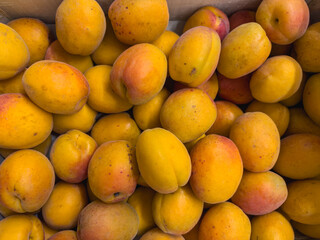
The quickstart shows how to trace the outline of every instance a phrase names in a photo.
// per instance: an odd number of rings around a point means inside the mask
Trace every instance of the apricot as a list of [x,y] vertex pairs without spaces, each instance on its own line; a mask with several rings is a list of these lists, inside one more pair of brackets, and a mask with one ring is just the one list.
[[235,28],[243,24],[251,22],[255,22],[255,15],[256,15],[255,11],[247,10],[239,10],[232,14],[229,18],[230,27],[230,31],[231,31]]
[[[219,87],[217,74],[215,72],[207,81],[203,83],[196,87],[207,93],[212,100],[213,100],[216,98],[218,91]],[[174,81],[173,91],[177,91],[184,88],[188,88],[188,86],[179,82]]]
[[312,134],[293,134],[281,140],[280,154],[276,163],[273,169],[275,171],[283,176],[288,177],[292,179],[303,179],[315,177],[320,174],[320,164],[319,160],[320,156],[320,137]]
[[89,163],[88,170],[88,179],[90,187],[94,195],[104,202],[106,203],[123,201],[128,197],[132,195],[136,187],[139,174],[133,145],[127,141],[123,140],[118,140],[116,141],[109,141],[99,146],[94,153]]
[[167,130],[160,128],[146,129],[139,135],[136,146],[136,154],[139,170],[142,177],[149,186],[156,191],[163,194],[175,192],[179,186],[183,186],[187,184],[191,174],[191,161],[187,150],[181,141],[172,133]]
[[88,203],[88,199],[85,187],[83,184],[74,184],[62,182],[58,182],[54,187],[52,192],[48,200],[42,208],[41,210],[42,214],[44,220],[48,226],[54,229],[65,230],[74,228],[77,224],[78,217],[81,211]]
[[167,59],[170,53],[172,48],[175,43],[179,38],[179,35],[173,31],[165,30],[157,39],[152,42],[150,42],[164,52],[163,53],[166,55]]
[[212,100],[215,100],[216,97],[218,92],[219,86],[218,81],[217,74],[214,73],[207,81],[198,86],[198,88],[202,89],[204,91],[210,96]]
[[186,184],[186,186],[177,188],[179,189],[173,193],[167,194],[156,193],[153,199],[152,206],[152,212],[154,220],[156,224],[163,232],[175,235],[179,235],[184,234],[188,232],[196,225],[200,218],[203,210],[203,202],[196,197],[193,192],[190,186]]
[[113,64],[118,56],[129,47],[129,46],[121,42],[117,39],[111,26],[111,22],[107,18],[107,25],[111,27],[107,27],[105,35],[102,41],[97,49],[93,52],[91,56],[94,62],[98,65],[113,65]]
[[25,71],[26,70],[22,70],[22,71],[13,77],[5,80],[1,80],[0,83],[0,94],[11,93],[19,93],[27,95],[26,94],[22,82],[22,78]]
[[251,225],[252,229],[251,234],[251,240],[257,240],[255,239],[264,240],[276,239],[281,240],[294,240],[295,238],[294,232],[292,227],[290,223],[283,215],[278,212],[275,211],[261,216],[254,216],[251,220]]
[[135,145],[138,137],[140,134],[140,130],[135,122],[128,113],[119,113],[115,114],[111,114],[103,117],[98,120],[93,127],[90,135],[94,138],[99,146],[105,142],[116,140],[124,140],[128,141],[133,145]]
[[301,67],[298,62],[291,57],[283,55],[269,58],[266,62],[261,65],[257,71],[253,73],[250,82],[250,87],[252,95],[254,98],[262,102],[269,103],[275,103],[290,97],[297,91],[301,83],[302,79],[302,71]]
[[318,104],[320,101],[320,74],[315,74],[310,77],[307,81],[303,92],[303,103],[304,109],[308,116],[319,126],[320,126],[320,105]]
[[1,220],[0,223],[0,240],[18,240],[31,239],[29,238],[36,240],[44,240],[44,232],[43,227],[41,222],[36,216],[30,215],[24,215],[21,214],[17,215],[13,215]]
[[8,26],[0,22],[0,43],[1,47],[0,56],[0,65],[2,66],[0,72],[0,80],[8,79],[13,77],[23,70],[28,64],[30,58],[30,54],[27,46],[23,39],[15,30]]
[[50,152],[50,159],[53,166],[55,170],[56,175],[61,179],[67,182],[74,183],[79,183],[87,178],[87,171],[89,162],[93,154],[97,147],[95,140],[88,135],[78,130],[71,130],[57,137],[52,146]]
[[50,240],[77,240],[77,233],[75,231],[71,230],[63,230],[65,231],[61,231],[55,234],[48,239]]
[[5,206],[0,202],[0,214],[4,217],[8,217],[8,216],[16,214],[17,213],[11,210]]
[[85,104],[78,112],[71,114],[53,114],[53,131],[60,134],[67,132],[67,131],[76,129],[86,133],[90,131],[94,124],[96,119],[97,113],[96,111],[92,109],[89,105]]
[[229,20],[226,14],[221,10],[215,7],[211,6],[206,6],[199,9],[188,18],[184,26],[183,32],[185,32],[190,29],[199,26],[205,26],[210,28],[216,31],[218,34],[221,40],[223,40],[225,36],[229,33],[230,27]]
[[[45,141],[38,145],[32,148],[33,149],[38,151],[45,155],[47,155],[48,152],[52,142],[52,135],[49,135],[47,139]],[[12,149],[0,148],[0,154],[5,158],[9,156],[12,153],[20,149]]]
[[199,140],[207,136],[205,135],[207,134],[204,134],[202,135],[198,138],[190,142],[184,143],[184,144],[188,151],[190,153],[192,149]]
[[300,223],[298,222],[292,221],[291,223],[294,228],[305,235],[309,237],[317,239],[318,238],[320,238],[320,224],[311,225],[307,224]]
[[166,57],[162,51],[154,45],[146,43],[137,44],[124,51],[116,60],[111,70],[111,75],[110,75],[112,90],[122,98],[128,100],[130,104],[137,105],[142,104],[148,101],[161,91],[165,82],[167,74],[167,61]]
[[128,203],[122,202],[110,204],[106,204],[99,201],[94,201],[86,206],[80,213],[78,222],[77,233],[78,240],[129,240],[134,239],[137,233],[138,229],[138,223],[139,221],[138,216],[134,209]]
[[43,142],[50,134],[52,130],[53,122],[51,114],[43,110],[36,105],[27,97],[19,93],[9,93],[0,95],[0,147],[5,148],[14,149],[31,148],[36,146]]
[[199,137],[207,131],[208,131],[211,126],[215,122],[217,113],[216,106],[212,99],[202,90],[197,88],[185,88],[172,93],[164,103],[161,109],[160,116],[160,120],[162,127],[170,131],[176,135],[183,143],[189,142]]
[[116,37],[123,43],[131,45],[139,43],[150,43],[156,39],[164,32],[167,27],[169,20],[169,14],[167,2],[166,0],[155,0],[151,2],[147,0],[142,0],[138,1],[132,0],[114,0],[108,10],[108,15],[115,33]]
[[155,191],[148,187],[140,187],[135,190],[133,194],[129,197],[127,202],[134,208],[138,215],[139,219],[139,224],[138,231],[137,235],[140,236],[155,226],[154,220],[152,214],[152,201],[155,194]]
[[190,154],[192,163],[192,172],[190,180],[190,184],[195,195],[204,202],[213,204],[226,201],[233,196],[240,183],[243,172],[243,165],[239,151],[234,143],[228,138],[218,135],[210,134],[198,141],[192,149]]
[[83,73],[88,69],[93,66],[93,63],[91,57],[89,56],[74,55],[67,52],[61,45],[57,39],[56,41],[52,42],[48,48],[45,55],[45,59],[48,60],[54,60],[67,63],[68,64],[76,68]]
[[231,201],[242,209],[246,214],[253,215],[263,215],[271,212],[275,210],[281,206],[286,200],[288,195],[288,191],[287,186],[283,178],[279,175],[275,173],[270,171],[258,173],[254,173],[247,171],[245,171],[239,186],[237,190],[231,199]]
[[210,134],[216,134],[228,137],[231,127],[236,119],[241,115],[243,114],[243,111],[236,105],[231,102],[227,101],[221,101],[221,100],[215,102],[217,110],[217,117],[214,123],[206,133],[207,135]]
[[252,102],[251,102],[247,108],[246,107],[246,112],[262,112],[266,114],[273,120],[277,127],[280,135],[281,136],[284,134],[288,127],[290,119],[290,113],[288,108],[280,103],[264,103],[256,100]]
[[47,49],[49,45],[49,28],[45,23],[38,19],[32,18],[19,18],[11,21],[6,24],[14,29],[22,38],[26,44],[28,48],[30,55],[30,59],[27,66],[31,66],[32,64],[36,62],[44,59]]
[[103,113],[117,113],[129,110],[133,106],[128,101],[124,99],[119,96],[112,90],[110,76],[111,71],[112,67],[105,65],[99,65],[91,68],[86,71],[85,76],[89,84],[90,88],[90,92],[88,98],[88,105],[96,111]]
[[182,237],[184,236],[178,235],[173,235],[165,233],[158,228],[153,228],[144,234],[140,239],[141,240],[184,240],[186,239]]
[[228,78],[234,79],[241,77],[250,73],[256,70],[259,66],[263,64],[269,55],[271,50],[271,43],[262,27],[257,23],[251,22],[249,23],[243,24],[233,30],[226,36],[222,42],[221,48],[221,52],[217,69],[220,73]]
[[44,231],[44,239],[47,240],[53,235],[58,232],[58,231],[48,227],[43,221],[42,223]]
[[60,4],[56,11],[55,21],[57,38],[65,50],[71,54],[87,56],[94,52],[100,44],[104,36],[106,29],[106,19],[103,11],[98,2],[94,0],[63,0]]
[[307,224],[315,225],[316,224],[320,224],[320,210],[319,206],[320,196],[320,180],[300,180],[298,181],[293,181],[288,184],[288,197],[281,207],[281,208],[291,219],[300,223]]
[[263,27],[266,32],[268,37],[272,42],[283,45],[292,43],[301,37],[305,32],[309,24],[309,8],[307,4],[304,0],[293,0],[286,2],[279,0],[263,0],[260,4],[256,12],[256,21]]
[[299,39],[294,42],[294,49],[296,56],[297,61],[298,61],[302,68],[304,72],[316,72],[314,73],[320,72],[320,62],[319,64],[320,57],[319,59],[320,48],[319,44],[320,40],[320,23],[318,22],[309,26],[303,36]]
[[37,151],[29,149],[17,151],[8,156],[2,163],[0,166],[0,202],[6,207],[18,213],[34,212],[40,209],[47,201],[53,189],[55,180],[54,170],[49,160],[41,153]]
[[218,82],[219,88],[218,93],[219,97],[225,100],[227,100],[236,104],[247,104],[253,100],[253,98],[251,92],[249,83],[251,78],[251,74],[246,75],[235,79],[231,79],[226,77],[221,74],[218,74]]
[[297,107],[295,108],[291,108],[289,109],[290,115],[290,119],[288,127],[285,135],[289,135],[303,133],[307,133],[314,134],[320,136],[320,126],[319,126],[312,121],[305,112],[303,108]]
[[[221,45],[220,39],[217,33],[209,27],[199,26],[189,30],[180,36],[180,37],[172,48],[168,58],[170,77],[174,80],[185,84],[190,87],[196,87],[205,82],[213,75],[218,63]],[[197,48],[197,51],[193,50]]]
[[157,127],[161,127],[160,118],[160,112],[163,105],[167,98],[169,97],[170,93],[166,88],[163,88],[156,96],[149,101],[143,104],[134,106],[133,109],[133,113],[134,119],[139,128],[143,130]]
[[280,148],[280,136],[277,127],[273,121],[269,116],[264,113],[260,112],[247,112],[240,116],[236,119],[231,127],[229,136],[232,141],[236,144],[240,152],[243,162],[244,168],[249,171],[254,172],[264,172],[269,170],[273,167],[277,160],[279,154]]
[[296,105],[302,100],[303,92],[304,88],[306,83],[307,77],[306,73],[303,72],[302,80],[300,85],[298,89],[292,96],[281,101],[282,104],[288,107],[291,107]]
[[100,201],[99,198],[96,197],[93,193],[91,189],[88,181],[86,181],[86,186],[88,197],[91,203],[92,202],[97,200]]
[[185,234],[183,234],[183,236],[185,239],[186,240],[198,240],[198,235],[200,223],[201,223],[201,218],[196,225],[188,232]]
[[79,111],[83,107],[87,100],[89,92],[89,85],[83,74],[75,68],[65,63],[51,60],[43,60],[35,63],[27,69],[22,79],[24,88],[31,100],[43,109],[49,112],[59,114],[71,114]]
[[199,230],[199,234],[198,238],[202,240],[209,240],[213,239],[220,240],[226,239],[231,240],[240,240],[238,239],[246,240],[250,239],[251,228],[250,221],[247,215],[238,207],[232,203],[228,202],[223,202],[225,203],[220,203],[213,206],[206,212],[200,224]]

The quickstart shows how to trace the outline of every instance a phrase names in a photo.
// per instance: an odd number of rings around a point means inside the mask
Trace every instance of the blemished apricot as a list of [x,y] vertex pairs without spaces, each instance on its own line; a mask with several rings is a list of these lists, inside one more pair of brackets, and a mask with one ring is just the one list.
[[22,94],[18,93],[9,93],[0,95],[0,148],[17,149],[32,148],[43,142],[51,133],[53,125],[53,119],[52,114],[49,113],[40,108],[32,102],[29,98]]
[[[172,48],[168,60],[170,77],[174,80],[183,83],[190,87],[196,87],[208,80],[213,74],[217,66],[219,58],[221,46],[221,42],[217,33],[209,27],[199,26],[189,30],[180,36],[180,37]],[[197,48],[197,51],[193,50]]]
[[266,114],[262,112],[248,112],[243,114],[236,119],[231,127],[229,136],[232,141],[236,144],[240,152],[242,159],[244,167],[246,170],[254,172],[264,172],[269,170],[273,167],[277,160],[279,154],[280,148],[280,137],[279,132],[276,125],[272,119]]
[[153,41],[159,37],[165,30],[168,24],[169,20],[169,14],[167,2],[166,0],[156,0],[152,1],[144,0],[137,1],[133,0],[117,0],[113,1],[108,10],[108,15],[115,33],[116,37],[123,43],[131,45],[139,43],[149,43]]

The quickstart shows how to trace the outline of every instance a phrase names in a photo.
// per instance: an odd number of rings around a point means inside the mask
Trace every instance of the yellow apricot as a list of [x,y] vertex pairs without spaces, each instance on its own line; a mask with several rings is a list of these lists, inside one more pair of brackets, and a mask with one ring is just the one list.
[[312,178],[320,175],[320,164],[319,160],[320,156],[320,136],[315,135],[311,134],[293,134],[281,140],[280,154],[276,163],[273,170],[283,176],[293,179],[303,179]]
[[92,109],[89,105],[85,104],[78,112],[71,114],[63,115],[65,114],[53,114],[53,131],[60,134],[67,132],[69,130],[76,129],[81,131],[85,133],[90,131],[95,122],[96,116],[97,116],[97,112]]
[[221,46],[221,42],[218,34],[213,30],[207,27],[199,26],[189,30],[182,35],[180,37],[172,48],[168,58],[169,66],[169,73],[171,78],[176,81],[181,82],[190,87],[196,87],[208,80],[213,74],[217,66],[219,58]]
[[167,2],[166,0],[155,0],[151,1],[147,0],[114,0],[108,10],[108,15],[115,33],[116,37],[123,43],[131,45],[139,43],[149,43],[153,41],[159,37],[165,30],[168,24],[169,20],[169,14]]
[[183,144],[173,133],[161,128],[156,128],[152,129],[148,129],[144,131],[139,135],[136,146],[136,155],[140,174],[149,186],[156,191],[162,193],[170,193],[175,191],[179,188],[177,187],[186,185],[191,175],[191,161],[187,150]]
[[128,202],[135,210],[137,212],[139,219],[139,224],[138,231],[137,235],[141,235],[143,234],[155,226],[154,220],[152,214],[152,201],[155,194],[155,190],[154,192],[151,188],[145,187],[140,187],[135,190],[133,194],[129,197]]
[[52,60],[43,60],[35,63],[26,70],[22,80],[24,88],[31,100],[43,109],[49,112],[59,114],[71,114],[79,111],[85,104],[87,100],[89,92],[89,85],[84,75],[77,69],[68,64]]
[[320,136],[320,126],[313,122],[305,112],[303,108],[298,107],[296,108],[291,108],[289,109],[290,115],[290,119],[288,127],[285,135],[289,135],[301,133],[307,133],[314,134]]
[[22,82],[22,78],[25,71],[26,70],[24,70],[20,72],[20,73],[13,77],[5,80],[0,81],[0,94],[9,93],[17,93],[26,94]]
[[116,140],[126,140],[130,142],[135,145],[138,137],[140,133],[140,130],[135,122],[128,113],[119,113],[115,114],[112,114],[105,116],[97,121],[93,127],[90,135],[94,138],[98,145],[100,145],[105,142]]
[[136,122],[139,127],[139,128],[143,130],[157,127],[161,127],[160,118],[160,114],[161,108],[168,97],[169,97],[170,93],[166,88],[163,88],[158,94],[149,101],[143,104],[134,106],[133,109],[133,115]]
[[175,92],[170,95],[163,105],[161,109],[160,116],[160,120],[162,127],[170,131],[176,135],[183,143],[192,141],[196,139],[209,130],[209,129],[215,121],[217,112],[215,104],[211,98],[202,90],[197,88],[185,88]]
[[251,234],[251,240],[257,240],[255,239],[264,240],[276,239],[281,240],[294,240],[295,238],[293,229],[289,221],[282,215],[278,212],[274,211],[272,212],[264,215],[258,216],[254,216],[251,220],[251,227],[252,225]]
[[272,57],[267,60],[260,66],[258,70],[253,73],[250,82],[250,89],[253,97],[258,100],[262,102],[269,103],[275,103],[288,98],[292,96],[298,89],[301,83],[302,79],[302,71],[301,67],[298,62],[289,56],[284,55]]
[[[119,55],[129,47],[129,46],[121,42],[117,39],[111,26],[107,28],[107,29],[104,37],[101,43],[97,49],[93,52],[91,56],[94,62],[98,65],[113,65],[114,62]],[[107,21],[107,25],[109,26],[110,21]]]
[[27,46],[23,39],[15,30],[8,26],[0,22],[0,43],[1,47],[0,52],[0,63],[1,67],[0,74],[0,80],[8,79],[13,77],[24,69],[28,63],[30,58],[30,54]]
[[46,52],[45,59],[48,60],[54,60],[64,62],[71,65],[79,70],[83,73],[88,69],[93,66],[93,63],[90,56],[88,56],[74,55],[69,53],[65,50],[63,48],[57,39],[56,41],[52,42],[48,48]]
[[236,119],[231,128],[229,136],[232,141],[236,144],[240,152],[243,162],[244,168],[249,171],[254,172],[265,172],[269,170],[273,167],[277,160],[279,154],[280,148],[280,136],[277,127],[271,118],[267,114],[260,112],[247,112]]
[[320,104],[318,104],[320,101],[320,74],[315,74],[310,77],[307,81],[304,89],[303,96],[303,103],[304,109],[308,116],[319,126],[320,126]]
[[30,66],[37,61],[43,60],[46,52],[49,45],[49,29],[45,23],[38,19],[32,18],[19,18],[11,21],[7,23],[13,29],[22,37],[26,44],[30,53],[30,59],[27,66]]
[[288,196],[286,200],[282,205],[281,208],[292,220],[305,224],[320,224],[320,208],[319,204],[320,198],[320,180],[299,180],[288,183]]
[[8,93],[0,95],[0,148],[19,149],[35,147],[44,141],[50,134],[52,130],[53,122],[51,114],[43,110],[36,105],[27,97],[19,93]]
[[42,208],[41,210],[44,220],[48,226],[54,229],[70,229],[76,227],[77,223],[78,216],[83,208],[87,205],[88,199],[85,187],[83,184],[74,184],[62,182],[58,182],[54,187],[52,192],[48,200]]
[[103,38],[106,30],[106,19],[103,11],[99,3],[94,0],[63,0],[57,9],[55,19],[57,39],[58,39],[64,49],[68,52],[72,54],[87,56],[94,52],[97,49]]
[[246,112],[262,112],[266,114],[273,120],[277,127],[280,135],[281,136],[284,134],[288,127],[290,119],[290,113],[288,108],[280,103],[264,103],[256,100],[252,102],[251,102],[248,107],[247,106]]
[[221,48],[221,52],[217,69],[220,73],[228,78],[234,79],[241,77],[250,73],[256,70],[259,66],[263,64],[269,55],[271,51],[271,43],[262,27],[257,23],[251,22],[249,23],[243,24],[233,30],[226,36],[222,42]]
[[163,232],[171,234],[178,235],[184,234],[191,230],[195,226],[199,220],[201,216],[203,209],[203,202],[196,197],[193,192],[190,186],[186,184],[186,186],[178,188],[174,193],[166,194],[156,193],[153,199],[152,206],[152,212],[154,220],[157,225]]
[[26,215],[18,214],[20,215],[16,215],[10,216],[0,221],[0,240],[18,240],[31,239],[29,238],[36,240],[44,240],[44,232],[43,227],[41,222],[36,216],[30,215]]
[[179,37],[179,35],[174,32],[167,30],[166,30],[155,40],[151,43],[156,46],[161,50],[163,51],[167,58],[168,58],[170,52],[173,46],[178,39]]
[[112,67],[105,65],[99,65],[93,67],[89,69],[85,72],[85,76],[88,82],[90,87],[90,91],[88,99],[88,105],[96,111],[103,113],[116,113],[125,111],[129,110],[132,106],[128,101],[124,99],[119,96],[112,90],[110,76],[111,71]]

